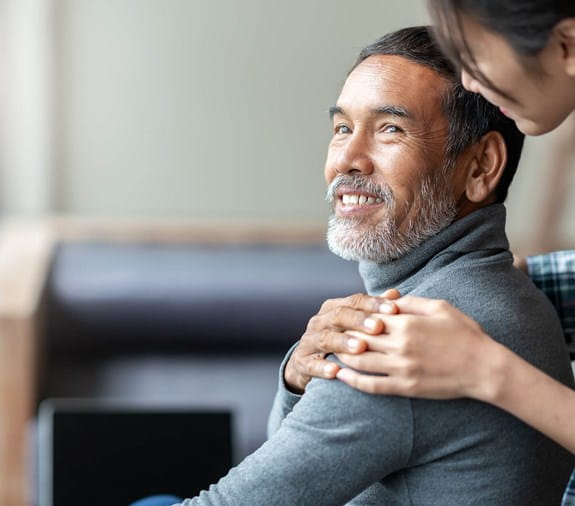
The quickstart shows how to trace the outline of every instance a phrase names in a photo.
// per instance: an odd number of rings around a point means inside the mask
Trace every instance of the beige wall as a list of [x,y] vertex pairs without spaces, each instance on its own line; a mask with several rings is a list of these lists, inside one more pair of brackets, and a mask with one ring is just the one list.
[[[575,249],[575,182],[575,116],[554,132],[538,137],[527,138],[517,174],[510,189],[510,194],[507,202],[508,214],[508,234],[513,247],[523,253],[534,253],[557,249]],[[552,208],[556,218],[549,223],[545,215]],[[563,166],[563,170],[557,171]]]
[[[360,48],[388,30],[428,22],[424,1],[340,0],[5,0],[0,5],[10,6],[25,20],[24,6],[35,11],[40,20],[23,28],[40,31],[28,44],[32,57],[24,55],[16,37],[11,45],[15,62],[23,55],[31,68],[45,69],[37,76],[20,78],[27,86],[12,85],[11,102],[25,104],[32,95],[43,107],[43,116],[31,139],[24,124],[17,144],[11,143],[12,161],[3,159],[4,192],[10,190],[3,207],[10,213],[56,212],[96,216],[279,221],[324,223],[326,214],[322,171],[329,131],[327,108],[334,102],[346,72]],[[510,198],[510,235],[515,244],[527,245],[540,212],[540,196],[549,144],[545,138],[530,141]],[[19,116],[14,111],[5,128],[9,130]],[[569,227],[562,225],[565,238],[575,238]],[[36,125],[32,114],[27,125]]]
[[395,3],[372,0],[357,2],[326,0],[271,1],[267,0],[130,0],[98,1],[61,0],[57,26],[59,150],[57,158],[61,184],[57,201],[60,211],[112,215],[143,215],[205,218],[307,220],[325,220],[324,187],[322,171],[329,129],[327,112],[358,49],[384,32],[409,24],[426,22],[426,14],[422,2]]

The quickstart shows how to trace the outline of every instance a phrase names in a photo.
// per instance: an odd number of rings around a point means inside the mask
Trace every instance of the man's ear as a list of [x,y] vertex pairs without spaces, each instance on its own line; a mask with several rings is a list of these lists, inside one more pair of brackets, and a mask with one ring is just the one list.
[[468,200],[475,203],[482,203],[492,195],[504,171],[507,161],[507,151],[504,139],[500,133],[495,131],[488,131],[476,145],[474,151],[474,155],[470,161],[469,169],[466,182],[465,193]]
[[556,34],[561,45],[563,62],[566,73],[571,77],[575,77],[575,18],[566,18],[557,23],[554,29],[554,33]]

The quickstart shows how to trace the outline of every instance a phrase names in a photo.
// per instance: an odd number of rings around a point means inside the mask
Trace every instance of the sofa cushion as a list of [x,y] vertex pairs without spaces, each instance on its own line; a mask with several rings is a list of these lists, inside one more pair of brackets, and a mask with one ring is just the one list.
[[57,247],[47,288],[49,346],[71,351],[85,349],[134,347],[202,349],[218,348],[223,345],[230,350],[285,349],[301,336],[310,317],[315,314],[325,299],[343,296],[363,290],[356,263],[345,261],[334,255],[325,246],[159,244],[96,242],[63,242]]

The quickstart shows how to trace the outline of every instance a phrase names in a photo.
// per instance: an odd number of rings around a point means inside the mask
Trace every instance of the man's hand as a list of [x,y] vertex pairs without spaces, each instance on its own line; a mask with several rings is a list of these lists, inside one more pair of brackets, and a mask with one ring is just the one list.
[[308,382],[314,377],[333,379],[340,368],[334,363],[325,359],[327,354],[340,352],[344,353],[355,354],[363,352],[367,346],[364,340],[348,335],[345,331],[354,330],[371,335],[380,334],[384,329],[384,322],[376,315],[381,314],[396,314],[398,310],[393,300],[401,296],[397,290],[388,290],[380,297],[373,297],[363,294],[356,294],[345,298],[329,299],[324,302],[318,313],[310,319],[306,331],[290,357],[284,372],[284,379],[289,389],[295,393],[303,393]]

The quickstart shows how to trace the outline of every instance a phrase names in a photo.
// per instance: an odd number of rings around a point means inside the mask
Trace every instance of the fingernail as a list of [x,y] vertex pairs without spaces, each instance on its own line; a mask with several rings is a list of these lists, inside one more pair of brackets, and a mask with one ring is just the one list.
[[377,325],[377,321],[371,318],[366,318],[368,319],[365,319],[363,324],[366,328],[371,330],[375,330]]
[[383,302],[379,307],[380,314],[381,313],[388,314],[392,314],[394,311],[394,304],[389,302]]
[[353,351],[354,351],[360,348],[360,343],[357,339],[353,338],[349,338],[351,339],[348,339],[347,344],[348,348]]
[[334,373],[336,373],[336,368],[338,367],[334,364],[328,364],[324,366],[324,373],[326,376],[333,377]]

